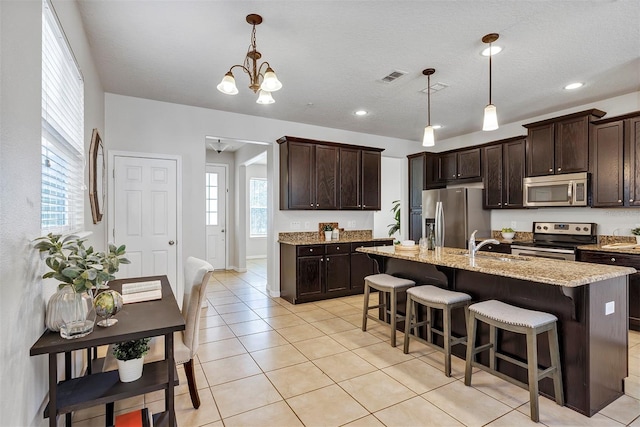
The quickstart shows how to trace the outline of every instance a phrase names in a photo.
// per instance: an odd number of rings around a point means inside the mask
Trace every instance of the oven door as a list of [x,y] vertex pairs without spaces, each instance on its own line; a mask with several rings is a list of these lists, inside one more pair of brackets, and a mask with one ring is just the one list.
[[566,249],[560,249],[537,247],[531,247],[517,246],[511,245],[511,254],[515,255],[542,258],[569,261],[575,261],[576,259],[574,250]]

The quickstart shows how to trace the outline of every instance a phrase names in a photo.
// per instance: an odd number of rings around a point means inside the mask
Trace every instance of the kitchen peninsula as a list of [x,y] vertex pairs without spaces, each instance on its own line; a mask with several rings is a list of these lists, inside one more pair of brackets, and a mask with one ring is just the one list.
[[[471,260],[466,250],[446,248],[425,253],[396,250],[393,246],[357,248],[358,252],[366,253],[377,262],[380,272],[414,280],[417,285],[432,284],[469,294],[474,301],[495,299],[524,308],[551,313],[557,316],[566,406],[590,417],[623,394],[623,381],[628,374],[627,275],[634,273],[636,269],[565,261],[544,260],[493,253],[479,253]],[[522,360],[526,358],[524,337],[505,332],[499,336],[498,343],[500,349]],[[497,370],[526,383],[526,369],[500,362]],[[452,328],[455,334],[467,335],[463,313],[454,313]],[[545,338],[539,341],[539,364],[549,367],[549,354]],[[547,396],[553,396],[552,380],[546,379],[540,383],[540,392]],[[464,359],[466,347],[459,345],[453,347],[453,353]],[[479,331],[479,340],[483,343],[488,342],[488,327]],[[488,355],[479,355],[479,361],[488,365]],[[399,304],[398,310],[404,313],[405,309],[403,299]]]

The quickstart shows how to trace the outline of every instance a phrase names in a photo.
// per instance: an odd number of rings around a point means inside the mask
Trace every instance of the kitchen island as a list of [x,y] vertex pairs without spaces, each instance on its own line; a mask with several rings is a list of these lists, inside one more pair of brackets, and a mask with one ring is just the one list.
[[[493,253],[477,253],[475,259],[469,259],[466,250],[446,248],[421,254],[416,251],[400,250],[390,246],[357,249],[377,261],[380,272],[414,280],[417,285],[432,284],[471,295],[473,301],[496,299],[519,307],[551,313],[557,317],[566,406],[590,417],[623,394],[623,381],[628,372],[627,276],[636,272],[633,268],[523,257]],[[498,345],[502,351],[522,360],[526,359],[526,345],[524,336],[503,331],[499,336]],[[523,382],[527,382],[526,369],[499,361],[498,370]],[[549,367],[549,354],[546,337],[538,339],[539,363],[545,367]],[[455,313],[451,328],[456,334],[467,335],[463,313]],[[549,397],[553,397],[553,385],[550,379],[540,381],[540,392]],[[482,344],[488,342],[489,328],[481,324],[478,339]],[[453,347],[453,353],[464,359],[466,347],[462,345]],[[481,354],[478,361],[488,365],[488,354]],[[399,303],[398,311],[405,313],[404,298]],[[436,318],[436,324],[442,321]]]

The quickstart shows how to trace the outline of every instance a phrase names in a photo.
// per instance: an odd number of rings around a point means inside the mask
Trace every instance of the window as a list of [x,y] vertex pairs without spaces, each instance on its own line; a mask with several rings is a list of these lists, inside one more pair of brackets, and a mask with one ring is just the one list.
[[250,190],[249,194],[250,202],[250,237],[265,237],[267,234],[267,180],[262,178],[250,178]]
[[218,173],[212,173],[206,172],[206,225],[211,225],[215,226],[218,225]]
[[42,38],[42,128],[41,215],[41,227],[43,232],[66,233],[82,230],[84,221],[84,145],[83,141],[84,125],[84,97],[83,78],[81,74],[51,5],[47,1],[43,1]]

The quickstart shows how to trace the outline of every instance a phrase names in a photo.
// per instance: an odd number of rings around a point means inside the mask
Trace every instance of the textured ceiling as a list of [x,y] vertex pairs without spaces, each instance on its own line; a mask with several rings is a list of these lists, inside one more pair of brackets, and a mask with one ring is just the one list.
[[[640,90],[640,0],[597,1],[327,1],[299,1],[79,0],[81,14],[105,91],[112,93],[399,138],[420,142],[427,115],[426,77],[420,72],[429,66],[437,69],[430,82],[448,85],[445,89],[432,94],[432,123],[445,126],[435,132],[437,140],[477,131],[482,127],[482,111],[488,100],[488,58],[481,56],[483,34],[498,32],[503,52],[493,58],[493,103],[497,106],[500,123],[504,124]],[[257,27],[257,47],[283,82],[283,88],[273,94],[276,104],[257,105],[246,74],[234,72],[240,94],[231,97],[218,92],[215,87],[231,66],[242,62],[250,42],[251,26],[244,20],[248,13],[259,13],[265,21]],[[392,83],[383,83],[379,79],[396,69],[409,73]],[[576,91],[563,90],[564,84],[581,80],[586,86]],[[353,111],[366,108],[371,115],[356,118]]]

